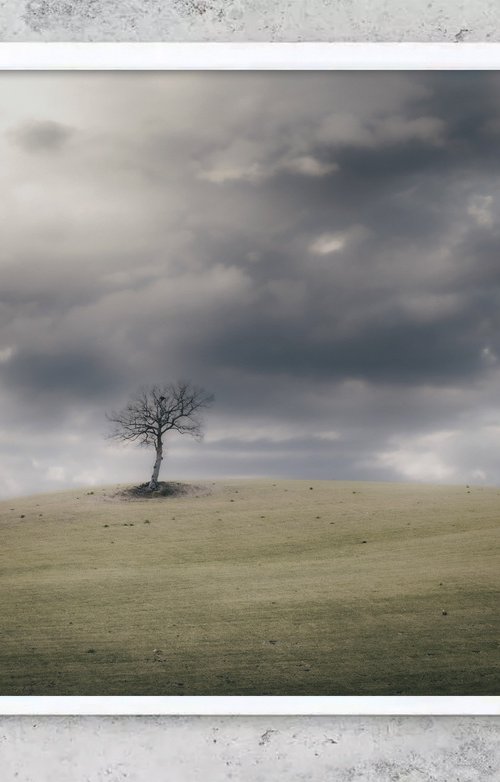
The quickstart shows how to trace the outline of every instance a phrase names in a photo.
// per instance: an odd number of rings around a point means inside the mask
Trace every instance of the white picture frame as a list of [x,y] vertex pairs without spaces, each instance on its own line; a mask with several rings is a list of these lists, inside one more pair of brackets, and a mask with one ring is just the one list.
[[[124,43],[26,43],[0,43],[0,71],[50,71],[205,70],[318,70],[500,70],[500,43]],[[0,715],[350,715],[500,715],[500,696],[144,696],[0,696]]]

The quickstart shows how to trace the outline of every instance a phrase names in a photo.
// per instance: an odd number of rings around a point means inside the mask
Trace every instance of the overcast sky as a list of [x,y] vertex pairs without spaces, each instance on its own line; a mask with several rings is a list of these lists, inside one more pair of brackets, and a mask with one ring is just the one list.
[[500,73],[120,73],[5,73],[0,74],[1,224],[0,267],[0,495],[9,496],[76,486],[149,479],[154,453],[107,441],[105,411],[119,408],[140,385],[186,378],[216,394],[203,443],[172,437],[161,477],[269,476],[500,484]]

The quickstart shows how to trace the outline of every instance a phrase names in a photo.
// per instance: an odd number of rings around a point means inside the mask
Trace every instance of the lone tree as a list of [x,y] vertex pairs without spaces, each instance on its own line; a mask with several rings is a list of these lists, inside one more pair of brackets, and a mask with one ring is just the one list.
[[150,491],[157,489],[160,469],[163,458],[163,446],[165,435],[172,430],[181,434],[188,434],[200,440],[202,434],[202,424],[200,413],[213,402],[213,395],[188,382],[181,381],[161,386],[155,385],[140,390],[121,411],[108,413],[107,418],[115,426],[110,437],[122,441],[134,441],[143,446],[154,446],[156,457],[149,486]]

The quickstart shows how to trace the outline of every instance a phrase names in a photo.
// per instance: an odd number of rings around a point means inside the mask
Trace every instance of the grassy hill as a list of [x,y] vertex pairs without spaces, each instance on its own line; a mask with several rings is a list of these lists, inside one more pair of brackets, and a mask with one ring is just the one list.
[[270,480],[217,482],[186,496],[127,500],[111,487],[8,500],[0,503],[0,695],[53,694],[99,695],[338,694],[500,694],[500,637],[498,596],[500,581],[500,489],[395,484]]

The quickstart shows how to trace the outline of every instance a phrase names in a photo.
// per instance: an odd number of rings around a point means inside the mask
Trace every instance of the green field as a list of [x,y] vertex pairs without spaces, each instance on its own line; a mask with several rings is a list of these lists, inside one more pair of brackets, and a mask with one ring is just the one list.
[[128,500],[117,495],[117,486],[2,501],[0,505],[0,695],[241,695],[500,694],[500,489],[373,483],[272,480],[205,483],[210,493],[198,490],[186,497]]

